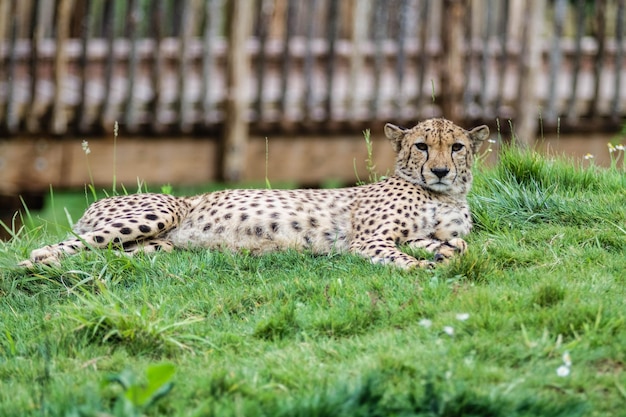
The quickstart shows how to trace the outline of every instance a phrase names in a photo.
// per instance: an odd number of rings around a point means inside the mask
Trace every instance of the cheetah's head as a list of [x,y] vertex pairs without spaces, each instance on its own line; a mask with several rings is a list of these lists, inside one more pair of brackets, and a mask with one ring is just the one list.
[[445,119],[441,118],[426,120],[409,129],[404,129],[389,123],[385,125],[384,131],[397,154],[396,161],[395,174],[406,180],[436,192],[452,195],[464,195],[470,190],[472,179],[471,169],[473,162],[473,155],[478,149],[481,143],[489,137],[489,130],[487,126],[483,125],[468,131]]

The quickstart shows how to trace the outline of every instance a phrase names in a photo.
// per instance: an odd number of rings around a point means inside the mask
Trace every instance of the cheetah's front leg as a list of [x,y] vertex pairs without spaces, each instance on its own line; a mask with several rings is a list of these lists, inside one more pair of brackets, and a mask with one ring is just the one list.
[[420,239],[409,240],[405,243],[410,247],[424,249],[431,253],[433,252],[435,261],[442,262],[449,260],[453,255],[466,253],[467,248],[467,244],[462,238],[455,238],[445,241],[429,238]]
[[351,248],[351,252],[359,254],[370,259],[372,263],[377,263],[386,264],[391,263],[403,269],[430,267],[434,266],[432,262],[425,260],[419,260],[399,250],[396,246],[394,240],[376,240],[372,239],[364,242],[358,247]]

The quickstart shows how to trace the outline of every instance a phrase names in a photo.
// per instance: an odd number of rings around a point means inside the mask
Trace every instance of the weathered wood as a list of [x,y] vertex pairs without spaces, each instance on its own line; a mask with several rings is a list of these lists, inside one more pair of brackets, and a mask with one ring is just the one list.
[[215,114],[216,104],[212,97],[212,91],[218,84],[213,78],[217,73],[215,68],[216,64],[216,49],[215,45],[218,32],[219,14],[222,7],[222,0],[209,0],[208,4],[205,4],[205,27],[203,35],[203,40],[204,52],[202,56],[202,87],[203,91],[202,98],[202,109],[204,126],[208,126],[215,123],[219,120]]
[[67,78],[67,58],[65,46],[67,39],[69,35],[70,15],[73,5],[73,0],[60,0],[58,10],[59,14],[58,21],[56,39],[57,45],[61,45],[56,50],[54,62],[54,80],[55,89],[52,110],[52,122],[51,131],[56,134],[62,134],[66,133],[68,124],[67,111],[63,101],[63,93],[65,86],[64,84]]
[[404,89],[404,82],[406,70],[406,55],[407,23],[409,11],[409,4],[408,0],[401,0],[399,9],[398,22],[398,29],[395,41],[398,49],[398,53],[396,57],[395,74],[398,94],[396,96],[394,103],[394,111],[398,114],[403,114],[406,104],[406,95]]
[[360,94],[360,75],[365,67],[365,57],[364,50],[367,39],[367,32],[369,27],[368,20],[372,4],[372,0],[360,0],[355,3],[351,39],[353,47],[349,59],[349,74],[347,98],[347,109],[348,117],[354,120],[359,118],[360,111],[359,107],[362,101],[359,96]]
[[[418,57],[418,61],[417,65],[418,71],[418,79],[416,103],[418,109],[424,108],[424,92],[429,58],[431,55],[427,50],[430,22],[428,18],[430,14],[430,0],[424,0],[422,6],[423,10],[419,18],[419,49],[420,53]],[[418,115],[421,119],[427,117],[423,111],[418,110]]]
[[[314,61],[313,48],[313,42],[315,23],[313,19],[308,19],[306,25],[306,37],[304,49],[304,76],[305,88],[303,100],[304,114],[304,120],[309,123],[314,119],[314,109],[315,105],[313,78]],[[318,0],[309,0],[307,3],[308,6],[307,11],[312,16],[317,10]]]
[[[521,37],[524,13],[532,4],[522,0],[460,2],[467,5],[465,17],[453,24],[454,16],[441,11],[444,3],[425,0],[360,1],[318,0],[258,0],[249,9],[255,17],[255,34],[245,42],[256,69],[249,74],[247,119],[253,129],[290,131],[334,128],[349,129],[376,121],[414,122],[419,119],[445,114],[461,124],[466,119],[488,122],[510,119],[518,128],[521,119],[519,91],[532,91],[536,98],[536,118],[541,107],[546,129],[553,129],[562,116],[569,115],[560,125],[566,129],[597,125],[617,129],[626,113],[626,90],[623,82],[624,50],[624,0],[603,0],[592,13],[584,13],[585,0],[544,2],[541,20],[557,28],[550,40],[541,33],[541,54],[549,53],[549,66],[539,65],[535,87],[522,88],[520,59],[528,59],[527,45]],[[49,133],[51,125],[65,117],[61,130],[92,134],[111,129],[117,119],[123,131],[162,134],[166,132],[201,131],[213,133],[222,127],[226,117],[225,59],[228,47],[222,28],[227,21],[225,0],[150,1],[134,0],[129,2],[85,0],[72,9],[70,26],[74,30],[62,45],[56,45],[61,3],[38,0],[7,0],[0,3],[0,53],[0,128],[3,133]],[[459,48],[452,51],[462,66],[452,69],[449,47],[443,48],[441,34],[463,33]],[[65,77],[54,75],[59,53],[65,55]],[[595,22],[603,22],[605,37],[586,30]],[[149,24],[135,18],[137,9],[149,19]],[[457,111],[449,114],[443,106],[456,106]],[[562,18],[564,5],[572,11]],[[457,98],[442,97],[452,91]]]
[[289,83],[292,66],[292,60],[293,54],[291,53],[290,42],[294,36],[295,32],[296,16],[297,9],[296,8],[297,3],[294,1],[289,1],[287,5],[287,9],[285,27],[284,40],[283,44],[284,48],[284,55],[282,60],[280,81],[281,83],[279,105],[279,111],[286,116],[284,122],[285,122],[289,119],[288,114],[291,113],[288,103],[289,96]]
[[177,72],[178,82],[177,117],[179,130],[184,133],[189,133],[192,128],[192,108],[188,94],[189,77],[188,77],[190,66],[188,50],[192,34],[192,16],[194,16],[198,5],[196,0],[179,0],[180,9],[180,19],[179,23],[181,32],[180,40],[181,40],[178,60],[179,64],[179,71]]
[[[16,107],[15,98],[15,87],[13,81],[15,79],[16,69],[16,47],[18,27],[18,19],[11,19],[9,26],[9,49],[10,47],[7,69],[7,78],[9,81],[7,84],[7,101],[5,107],[4,119],[7,131],[12,133],[17,131],[19,120]],[[12,0],[10,10],[15,11],[17,6],[15,1]],[[14,13],[9,13],[10,17]]]
[[443,5],[444,5],[442,29],[441,35],[443,47],[443,62],[441,68],[440,92],[442,113],[444,117],[453,120],[462,120],[464,115],[463,98],[463,94],[465,90],[466,81],[464,53],[465,47],[464,43],[463,22],[465,16],[467,5],[467,0],[444,0]]
[[246,0],[234,0],[230,1],[229,19],[230,25],[229,30],[229,48],[227,54],[227,97],[225,101],[226,113],[225,132],[223,144],[223,167],[222,174],[224,179],[228,181],[237,181],[241,179],[243,174],[248,134],[247,105],[248,97],[248,87],[250,59],[246,49],[246,45],[252,20],[251,8]]
[[585,0],[576,0],[576,20],[575,49],[572,76],[571,93],[568,102],[566,113],[570,123],[574,123],[578,115],[576,106],[577,104],[577,96],[579,81],[579,76],[581,68],[582,54],[582,38],[585,28],[584,24],[585,16]]
[[128,0],[129,15],[127,27],[129,41],[131,47],[129,55],[127,92],[123,110],[126,129],[130,132],[136,132],[138,125],[136,118],[135,89],[138,69],[138,54],[137,50],[138,32],[137,28],[139,20],[141,20],[139,4],[139,0]]
[[266,70],[267,66],[266,49],[269,30],[269,24],[273,10],[273,2],[269,0],[259,0],[257,13],[258,19],[257,25],[258,29],[257,36],[259,44],[259,51],[256,58],[256,99],[254,104],[254,108],[256,112],[256,117],[260,120],[264,120],[264,109],[265,83],[260,81],[266,79]]
[[[80,89],[82,100],[79,101],[78,107],[75,115],[74,122],[79,132],[84,132],[88,130],[86,114],[87,102],[86,104],[88,71],[88,46],[90,42],[90,33],[89,18],[91,14],[92,0],[85,0],[85,13],[82,19],[81,38],[81,54],[79,59],[80,79]],[[30,131],[35,131],[34,129]]]
[[482,45],[483,51],[480,66],[480,83],[481,87],[480,94],[480,106],[483,112],[482,116],[491,113],[490,102],[487,91],[489,82],[492,76],[489,70],[490,64],[492,60],[492,55],[490,45],[490,40],[492,35],[494,23],[494,10],[496,5],[494,0],[487,0],[486,11],[487,12],[485,27],[483,28]]
[[108,54],[106,58],[105,71],[104,77],[105,81],[104,97],[98,113],[98,118],[101,128],[111,132],[113,122],[111,115],[111,93],[113,77],[113,68],[115,52],[114,49],[115,34],[114,30],[115,12],[116,1],[109,1],[104,3],[104,8],[103,31],[107,40],[107,48]]
[[[25,138],[19,141],[0,142],[0,195],[15,195],[19,193],[46,192],[52,184],[55,190],[72,188],[79,189],[91,183],[91,177],[97,189],[112,189],[114,158],[116,166],[115,173],[118,190],[122,185],[131,192],[136,189],[138,181],[157,188],[163,184],[187,185],[198,185],[220,180],[219,168],[215,163],[219,155],[219,141],[165,136],[156,141],[146,137],[119,138],[116,145],[111,139],[91,139],[88,144],[91,152],[87,156],[81,146],[82,138],[75,138],[62,141]],[[251,136],[242,158],[245,162],[239,181],[264,183],[266,176],[273,184],[286,183],[303,185],[316,185],[329,178],[349,185],[367,177],[365,162],[367,152],[361,135],[333,135],[322,138],[309,136],[282,136],[269,138],[269,150],[266,167],[266,136]],[[384,173],[393,167],[394,154],[387,140],[380,133],[372,136],[376,166],[380,173]]]
[[162,0],[152,0],[150,11],[150,27],[154,42],[154,46],[152,56],[152,61],[150,67],[150,84],[152,87],[152,95],[147,104],[148,112],[152,115],[151,126],[152,130],[158,133],[162,131],[163,127],[160,116],[161,112],[161,93],[163,90],[163,79],[162,75],[164,71],[162,48],[162,41],[163,35],[162,31],[163,13],[163,7]]
[[536,88],[541,65],[541,38],[543,22],[542,10],[545,8],[545,0],[528,0],[525,16],[524,31],[524,43],[525,47],[522,49],[521,64],[521,73],[518,88],[518,102],[515,132],[517,139],[520,143],[530,144],[534,143],[539,120],[538,98],[536,92]]
[[30,94],[30,101],[29,99],[26,121],[28,130],[33,131],[39,130],[40,115],[37,104],[37,90],[39,77],[38,74],[38,55],[43,33],[41,22],[41,14],[42,4],[41,0],[37,0],[32,8],[30,31],[31,47],[31,53],[29,65],[29,76],[31,77]]
[[611,117],[616,123],[620,118],[620,109],[621,111],[620,101],[622,85],[622,71],[624,60],[624,40],[626,20],[626,0],[619,0],[618,2],[616,22],[616,35],[617,51],[615,55],[614,69],[615,77],[615,87],[613,99],[611,105]]
[[593,94],[590,106],[590,116],[593,117],[598,114],[598,108],[602,73],[604,64],[606,28],[606,0],[596,0],[594,3],[595,12],[594,23],[598,45],[598,50],[594,68],[594,81],[595,79]]
[[545,119],[548,123],[555,124],[558,116],[558,111],[556,107],[557,97],[557,81],[562,63],[562,51],[559,44],[563,33],[563,30],[567,0],[556,0],[554,9],[555,11],[553,22],[553,34],[550,52],[549,85],[547,109],[545,115]]
[[385,58],[383,54],[383,41],[386,36],[385,29],[386,29],[388,5],[386,0],[375,0],[374,7],[374,19],[373,23],[374,45],[374,68],[373,96],[370,102],[369,114],[369,118],[377,121],[381,105],[381,80],[385,63]]
[[328,47],[328,52],[326,58],[326,68],[325,72],[326,78],[326,95],[324,103],[324,115],[327,120],[333,120],[333,112],[334,98],[333,94],[335,82],[336,45],[337,43],[339,15],[340,15],[339,0],[328,0],[328,7],[326,39]]
[[494,108],[496,114],[502,114],[502,110],[501,107],[503,102],[505,81],[507,66],[509,60],[507,43],[508,41],[508,28],[509,6],[509,0],[505,0],[501,2],[501,12],[499,20],[498,31],[500,33],[499,44],[499,55],[496,59],[498,70],[498,77],[496,98]]

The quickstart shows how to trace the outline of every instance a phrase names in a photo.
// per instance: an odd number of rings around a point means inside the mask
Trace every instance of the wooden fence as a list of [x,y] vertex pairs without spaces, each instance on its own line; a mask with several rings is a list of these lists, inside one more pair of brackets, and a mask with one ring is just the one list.
[[461,123],[484,122],[506,130],[513,126],[521,139],[531,141],[539,125],[547,129],[618,129],[626,112],[624,45],[625,0],[222,0],[0,0],[0,135],[7,138],[34,134],[85,135],[112,131],[116,120],[125,134],[220,134],[223,151],[223,178],[239,178],[249,130],[295,132],[358,130],[388,121],[410,124],[424,118],[442,115]]

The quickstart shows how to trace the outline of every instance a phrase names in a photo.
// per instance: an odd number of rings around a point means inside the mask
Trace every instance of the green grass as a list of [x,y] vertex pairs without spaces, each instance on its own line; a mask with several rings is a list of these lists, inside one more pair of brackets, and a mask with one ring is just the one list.
[[[0,407],[3,416],[187,415],[196,416],[264,415],[269,416],[541,416],[624,415],[626,396],[626,174],[618,169],[578,168],[573,163],[507,148],[495,167],[478,169],[470,200],[476,225],[468,240],[470,251],[463,257],[431,270],[404,271],[372,264],[355,256],[321,256],[288,252],[257,257],[199,250],[128,258],[109,251],[84,253],[64,260],[61,268],[42,267],[29,274],[14,267],[33,247],[54,241],[52,224],[17,233],[17,238],[0,245]],[[65,195],[55,196],[56,220],[62,223]],[[556,375],[568,352],[572,362],[567,376]]]

